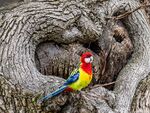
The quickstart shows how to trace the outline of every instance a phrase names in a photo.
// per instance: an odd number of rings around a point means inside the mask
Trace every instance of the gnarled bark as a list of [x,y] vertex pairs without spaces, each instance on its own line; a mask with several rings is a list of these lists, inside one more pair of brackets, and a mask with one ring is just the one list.
[[143,80],[141,81],[135,94],[134,97],[132,104],[132,107],[131,112],[136,113],[134,112],[139,113],[149,113],[150,111],[150,106],[149,108],[150,104],[149,102],[150,100],[150,84],[149,86],[150,82],[149,76],[147,77]]
[[[126,113],[130,112],[131,103],[135,92],[139,82],[147,76],[149,72],[150,62],[149,44],[150,28],[143,9],[140,9],[132,13],[123,19],[119,20],[115,20],[116,16],[125,12],[130,11],[138,7],[140,3],[128,0],[96,1],[97,0],[89,1],[63,1],[59,1],[36,2],[32,2],[28,1],[24,4],[18,5],[6,11],[2,9],[4,13],[1,13],[0,30],[0,61],[1,83],[1,105],[0,110],[3,112],[77,112],[96,112],[103,113],[107,112],[112,113]],[[95,60],[94,64],[94,75],[96,81],[92,83],[98,85],[92,86],[88,89],[80,94],[74,93],[67,95],[68,94],[63,94],[39,106],[36,101],[43,92],[46,94],[59,87],[65,80],[61,78],[67,78],[68,74],[78,65],[80,54],[85,51],[90,51],[94,53]],[[100,86],[99,83],[105,83],[117,79],[114,87],[109,87],[114,91],[110,91]],[[132,42],[134,46],[134,50],[132,55],[128,62],[127,61],[133,50]],[[133,107],[131,111],[138,111],[139,108],[136,107],[137,110]],[[42,75],[44,74],[49,74],[49,76]]]

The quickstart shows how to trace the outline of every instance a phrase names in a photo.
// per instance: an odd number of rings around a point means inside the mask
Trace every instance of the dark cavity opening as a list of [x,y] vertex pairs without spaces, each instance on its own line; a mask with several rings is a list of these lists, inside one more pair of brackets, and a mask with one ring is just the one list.
[[113,35],[113,36],[116,41],[117,42],[121,43],[123,41],[123,37],[119,35]]
[[83,45],[84,47],[89,49],[93,51],[94,53],[99,54],[101,50],[100,45],[99,47],[98,41],[93,42],[87,43]]

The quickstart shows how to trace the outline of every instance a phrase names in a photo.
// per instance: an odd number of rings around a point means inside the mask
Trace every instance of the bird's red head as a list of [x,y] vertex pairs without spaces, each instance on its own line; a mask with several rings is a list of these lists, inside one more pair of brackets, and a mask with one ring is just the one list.
[[89,52],[86,52],[82,54],[80,59],[81,63],[88,63],[86,64],[91,63],[93,62],[93,54]]

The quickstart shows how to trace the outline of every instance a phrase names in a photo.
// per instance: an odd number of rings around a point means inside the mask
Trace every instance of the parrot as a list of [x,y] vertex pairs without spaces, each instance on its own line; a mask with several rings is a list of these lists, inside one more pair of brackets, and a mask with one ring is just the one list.
[[63,85],[58,88],[58,89],[51,93],[39,100],[42,102],[47,100],[55,96],[56,96],[65,91],[71,92],[74,91],[79,91],[84,88],[88,86],[90,83],[92,79],[92,70],[93,54],[90,52],[86,52],[82,54],[80,58],[80,63],[79,67],[72,72],[68,78],[64,83]]

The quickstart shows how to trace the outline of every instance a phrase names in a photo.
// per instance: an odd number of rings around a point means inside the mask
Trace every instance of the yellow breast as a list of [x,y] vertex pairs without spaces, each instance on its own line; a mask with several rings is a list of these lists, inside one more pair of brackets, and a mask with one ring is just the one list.
[[75,82],[69,85],[69,87],[70,87],[75,90],[81,90],[83,88],[87,87],[90,83],[92,79],[92,74],[90,75],[84,71],[80,68],[79,69],[79,75],[80,73],[79,79]]

